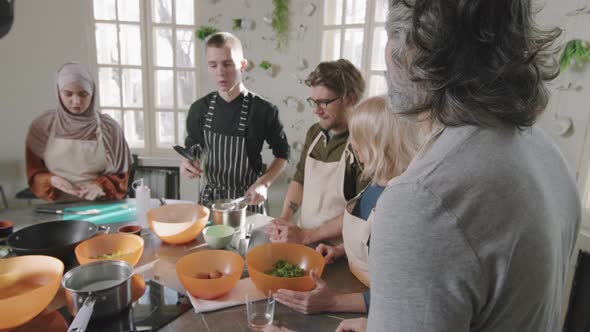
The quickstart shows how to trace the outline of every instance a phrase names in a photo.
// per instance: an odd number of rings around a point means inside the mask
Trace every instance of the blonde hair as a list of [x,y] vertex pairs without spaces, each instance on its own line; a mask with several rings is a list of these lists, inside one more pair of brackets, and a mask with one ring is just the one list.
[[404,172],[415,155],[419,146],[418,134],[419,130],[417,124],[393,112],[390,107],[386,96],[376,96],[365,99],[353,110],[348,113],[348,120],[351,139],[360,150],[364,158],[363,178],[372,178],[375,183],[383,185],[388,181]]

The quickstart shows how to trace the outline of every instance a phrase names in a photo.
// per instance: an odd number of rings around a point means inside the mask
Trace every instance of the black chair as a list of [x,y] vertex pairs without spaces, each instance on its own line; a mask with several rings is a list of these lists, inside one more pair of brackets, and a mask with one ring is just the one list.
[[128,185],[126,197],[131,198],[135,198],[135,193],[132,187],[132,183],[134,182],[138,164],[138,155],[136,154],[132,154],[132,163],[130,166],[130,172],[128,181]]
[[15,198],[18,199],[26,199],[30,200],[32,199],[36,199],[37,197],[31,190],[29,187],[26,188],[16,193]]
[[4,191],[1,185],[0,186],[0,195],[2,199],[4,206],[4,208],[8,208],[8,206],[7,199],[6,199]]

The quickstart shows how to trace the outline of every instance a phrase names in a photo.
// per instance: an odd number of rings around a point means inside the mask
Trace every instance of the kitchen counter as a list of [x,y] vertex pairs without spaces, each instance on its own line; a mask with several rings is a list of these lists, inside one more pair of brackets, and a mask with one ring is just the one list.
[[[141,260],[136,266],[136,272],[159,283],[185,294],[184,290],[178,280],[174,267],[176,262],[180,257],[199,250],[208,250],[208,247],[196,247],[204,242],[201,235],[191,243],[183,245],[168,245],[163,243],[147,228],[143,228],[142,235],[145,241],[145,247]],[[198,331],[249,331],[246,318],[246,310],[245,305],[233,307],[206,313],[197,313],[192,309],[185,313],[158,331],[167,332]],[[351,314],[331,313],[311,315],[303,315],[277,302],[276,304],[273,324],[297,331],[334,331],[342,319],[359,317],[363,314]],[[342,259],[325,267],[322,277],[333,290],[341,292],[360,292],[366,290],[365,286],[355,278],[350,271],[346,260]],[[46,221],[60,219],[60,215],[38,214],[33,211],[34,207],[27,208],[0,210],[0,220],[11,220],[15,222],[15,231],[28,225]],[[254,229],[250,243],[250,248],[269,241],[262,231],[262,227],[271,219],[260,215],[252,215],[247,218],[247,223],[254,223]],[[135,224],[133,222],[108,224],[111,232],[115,232],[118,227],[124,224]],[[248,277],[245,265],[242,278]],[[157,200],[152,200],[152,205],[157,206]],[[170,205],[181,201],[169,201]],[[69,205],[82,205],[78,203]],[[131,204],[134,200],[128,200]]]

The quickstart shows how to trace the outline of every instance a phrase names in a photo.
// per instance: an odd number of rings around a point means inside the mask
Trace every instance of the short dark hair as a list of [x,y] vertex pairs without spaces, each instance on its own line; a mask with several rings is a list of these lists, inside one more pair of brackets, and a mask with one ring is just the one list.
[[389,11],[386,29],[391,43],[391,54],[387,54],[396,70],[389,72],[389,86],[393,107],[410,116],[429,111],[432,118],[447,126],[474,125],[482,126],[495,124],[498,120],[521,128],[531,126],[546,107],[549,94],[544,82],[554,79],[559,72],[552,44],[561,33],[561,29],[542,30],[535,24],[532,0],[389,0]]
[[234,55],[238,57],[240,60],[244,59],[242,43],[236,36],[228,32],[218,32],[213,34],[208,37],[205,44],[207,48],[213,47],[217,48],[221,48],[227,46],[232,50]]
[[339,96],[347,96],[353,98],[353,106],[361,100],[365,90],[365,82],[360,71],[349,61],[345,59],[338,59],[340,60],[322,62],[310,73],[304,83],[309,87],[321,85],[327,87]]

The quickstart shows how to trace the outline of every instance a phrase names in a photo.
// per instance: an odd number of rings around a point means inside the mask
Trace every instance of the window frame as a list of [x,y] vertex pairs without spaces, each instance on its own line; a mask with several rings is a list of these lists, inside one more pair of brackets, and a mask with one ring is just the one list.
[[324,18],[327,2],[323,2],[319,12],[319,20],[320,34],[317,42],[318,58],[321,61],[337,60],[335,59],[324,59],[323,54],[324,32],[332,30],[336,30],[340,31],[340,41],[339,58],[341,58],[345,47],[345,30],[363,28],[363,46],[360,70],[364,77],[366,82],[365,96],[369,96],[371,88],[371,77],[376,76],[381,76],[385,78],[386,70],[375,70],[371,68],[373,41],[374,41],[375,31],[379,28],[385,28],[385,21],[375,21],[376,15],[377,0],[366,0],[365,14],[364,23],[355,23],[349,24],[345,22],[345,18],[348,1],[342,0],[342,7],[341,20],[340,24],[325,25]]
[[[95,98],[95,109],[100,112],[104,110],[116,110],[121,112],[121,125],[124,131],[125,122],[124,111],[139,111],[143,113],[144,136],[144,148],[130,147],[132,153],[149,157],[168,157],[176,155],[170,147],[157,147],[157,113],[162,111],[174,113],[174,144],[184,145],[184,139],[179,140],[179,131],[185,131],[185,128],[180,128],[178,120],[179,113],[185,113],[185,122],[189,109],[178,106],[178,82],[177,75],[179,71],[185,72],[189,71],[194,73],[193,102],[198,98],[201,87],[197,85],[201,70],[199,63],[198,41],[193,38],[194,67],[183,68],[177,67],[176,50],[176,34],[177,28],[190,30],[194,33],[197,25],[198,15],[197,17],[198,5],[195,1],[193,5],[193,25],[176,24],[176,0],[171,0],[171,9],[172,21],[168,23],[157,23],[153,22],[152,0],[139,0],[139,22],[119,20],[118,4],[119,0],[115,0],[116,16],[114,20],[95,19],[94,1],[89,1],[89,12],[91,16],[89,37],[92,45],[90,49],[92,60],[90,61],[95,78],[97,98]],[[104,107],[100,105],[100,79],[99,74],[101,68],[115,68],[120,70],[128,68],[140,69],[142,74],[142,107],[125,107],[123,103],[123,89],[120,85],[119,107]],[[141,42],[141,65],[121,65],[120,24],[139,25]],[[96,31],[96,23],[114,24],[117,28],[117,40],[118,64],[99,64]],[[171,29],[173,41],[171,46],[172,50],[172,67],[155,66],[156,57],[153,51],[154,44],[153,31],[154,27],[165,27]],[[156,87],[155,76],[156,70],[171,70],[173,75],[172,82],[173,103],[172,108],[158,108],[155,101],[156,97],[155,91]]]

